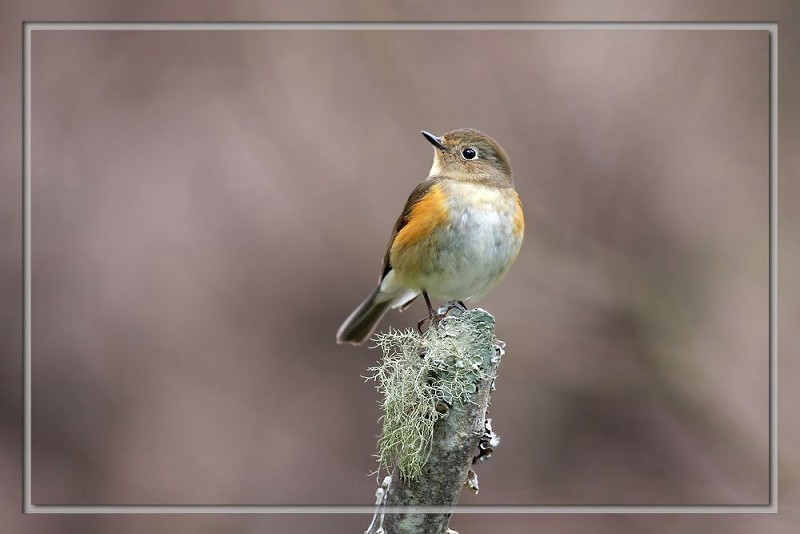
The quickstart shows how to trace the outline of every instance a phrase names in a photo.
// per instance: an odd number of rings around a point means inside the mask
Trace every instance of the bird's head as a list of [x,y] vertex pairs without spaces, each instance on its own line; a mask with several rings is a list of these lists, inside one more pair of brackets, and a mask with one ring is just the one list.
[[429,176],[440,176],[458,180],[482,183],[500,186],[513,186],[513,182],[510,164],[507,154],[499,144],[490,137],[482,132],[472,129],[457,129],[438,137],[428,132],[423,131],[422,135],[434,146],[434,160]]

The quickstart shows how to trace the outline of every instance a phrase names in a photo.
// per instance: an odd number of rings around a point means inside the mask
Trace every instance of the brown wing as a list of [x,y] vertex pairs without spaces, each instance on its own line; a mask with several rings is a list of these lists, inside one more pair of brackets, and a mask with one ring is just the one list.
[[395,239],[398,233],[407,225],[409,216],[414,205],[421,200],[431,188],[443,179],[437,176],[432,176],[422,182],[413,190],[406,203],[402,213],[396,222],[388,244],[382,267],[380,279],[382,281],[387,274],[392,268],[390,260],[390,252]]

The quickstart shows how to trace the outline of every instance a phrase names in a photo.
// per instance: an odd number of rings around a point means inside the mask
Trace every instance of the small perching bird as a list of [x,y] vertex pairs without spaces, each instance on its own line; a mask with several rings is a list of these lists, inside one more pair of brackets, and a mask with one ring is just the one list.
[[519,253],[524,234],[524,219],[520,200],[515,190],[508,157],[500,145],[484,133],[471,129],[458,129],[439,137],[423,131],[423,135],[434,147],[434,160],[428,177],[414,189],[394,227],[384,258],[379,284],[371,294],[342,324],[337,334],[337,343],[361,344],[369,337],[385,313],[391,308],[403,308],[421,294],[425,297],[430,319],[437,317],[428,296],[434,296],[462,304],[482,298],[503,278]]

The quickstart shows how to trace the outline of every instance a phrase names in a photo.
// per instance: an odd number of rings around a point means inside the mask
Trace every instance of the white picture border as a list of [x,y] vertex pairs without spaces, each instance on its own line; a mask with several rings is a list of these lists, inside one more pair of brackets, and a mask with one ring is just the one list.
[[762,31],[769,33],[769,181],[769,435],[769,496],[767,504],[687,505],[459,505],[454,508],[437,506],[385,508],[383,512],[453,513],[638,514],[676,514],[777,513],[777,483],[778,475],[777,442],[777,220],[777,192],[778,100],[777,95],[778,23],[765,22],[444,22],[23,22],[23,360],[23,512],[28,513],[86,514],[161,514],[165,513],[242,514],[280,513],[373,514],[374,506],[366,505],[37,505],[32,502],[31,479],[31,202],[31,39],[34,31],[285,31],[357,31],[361,30],[400,31],[494,30],[517,31]]

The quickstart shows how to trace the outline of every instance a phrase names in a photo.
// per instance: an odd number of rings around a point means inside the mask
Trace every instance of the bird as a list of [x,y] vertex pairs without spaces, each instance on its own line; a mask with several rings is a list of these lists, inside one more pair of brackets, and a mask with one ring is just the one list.
[[368,339],[388,310],[398,308],[402,311],[421,294],[428,308],[428,318],[421,320],[418,327],[429,318],[434,325],[438,316],[431,303],[430,296],[446,299],[450,306],[466,309],[466,303],[480,299],[499,283],[518,256],[524,236],[524,218],[521,200],[515,189],[508,154],[496,141],[481,131],[463,128],[437,136],[425,131],[420,132],[434,147],[433,163],[428,176],[413,190],[393,228],[384,257],[378,284],[372,292],[343,322],[336,335],[337,344],[359,345]]

